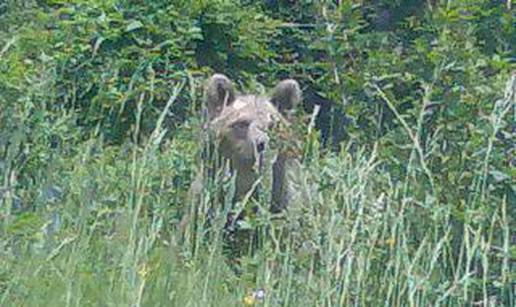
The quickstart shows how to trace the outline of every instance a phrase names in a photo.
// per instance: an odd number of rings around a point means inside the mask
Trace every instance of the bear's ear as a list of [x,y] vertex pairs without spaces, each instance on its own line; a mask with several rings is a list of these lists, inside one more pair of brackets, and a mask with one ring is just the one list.
[[208,112],[208,116],[210,120],[214,118],[220,114],[224,107],[230,105],[235,99],[235,91],[233,86],[231,82],[225,75],[221,74],[214,74],[208,81],[205,88],[204,98],[205,102]]
[[287,115],[288,111],[294,109],[301,101],[301,96],[302,94],[298,82],[292,79],[288,79],[282,81],[278,83],[272,92],[271,101],[282,115]]

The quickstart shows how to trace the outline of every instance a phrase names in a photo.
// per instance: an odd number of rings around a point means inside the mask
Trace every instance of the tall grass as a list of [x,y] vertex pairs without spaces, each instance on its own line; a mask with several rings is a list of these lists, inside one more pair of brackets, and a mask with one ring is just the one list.
[[[436,198],[432,189],[439,189],[437,181],[430,187],[416,176],[423,164],[411,161],[405,178],[393,178],[376,153],[378,149],[342,150],[339,154],[321,153],[312,131],[307,134],[302,170],[296,179],[299,196],[284,216],[272,217],[268,212],[266,185],[257,199],[251,198],[238,206],[257,206],[262,208],[257,215],[248,217],[244,224],[252,238],[259,240],[236,259],[225,247],[223,228],[226,215],[231,206],[230,198],[233,181],[203,182],[203,204],[188,192],[189,184],[201,162],[196,154],[199,150],[198,125],[186,126],[172,139],[164,140],[163,119],[182,87],[178,85],[155,125],[155,130],[142,147],[131,142],[119,147],[107,146],[98,132],[85,142],[78,142],[72,153],[54,155],[46,171],[41,173],[26,190],[21,189],[23,206],[34,209],[22,211],[15,206],[16,174],[6,172],[1,203],[2,224],[0,242],[0,306],[241,306],[245,295],[256,289],[264,289],[263,306],[412,306],[447,305],[514,306],[514,273],[511,269],[511,219],[509,207],[515,205],[506,198],[484,210],[488,192],[485,183],[487,173],[477,179],[475,187],[478,197],[472,200],[455,199],[465,207],[462,213],[453,212],[454,208]],[[500,120],[514,107],[514,77],[508,84],[505,98],[498,102],[492,114],[492,130],[488,137],[488,145],[494,141]],[[490,159],[488,149],[480,164],[487,170]],[[213,196],[220,190],[225,191],[222,198]],[[138,141],[138,127],[134,128],[134,139]],[[208,212],[211,216],[211,223],[205,221]],[[139,107],[147,97],[141,96]]]

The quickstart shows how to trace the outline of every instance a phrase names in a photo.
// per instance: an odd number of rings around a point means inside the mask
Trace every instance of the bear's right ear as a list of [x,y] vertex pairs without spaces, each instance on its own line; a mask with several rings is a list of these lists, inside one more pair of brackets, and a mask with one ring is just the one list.
[[294,109],[298,105],[300,104],[302,94],[298,82],[292,79],[287,79],[279,82],[273,90],[271,97],[271,101],[276,107],[281,114],[285,116],[289,111]]
[[214,74],[209,80],[206,86],[205,91],[204,97],[206,106],[208,111],[208,116],[210,120],[211,120],[217,116],[222,112],[223,108],[231,104],[235,99],[235,91],[233,86],[231,82],[225,75],[221,74]]

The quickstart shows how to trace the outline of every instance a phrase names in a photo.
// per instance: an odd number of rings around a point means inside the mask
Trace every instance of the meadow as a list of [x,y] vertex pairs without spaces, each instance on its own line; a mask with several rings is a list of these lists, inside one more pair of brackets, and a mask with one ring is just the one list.
[[[514,306],[516,302],[516,197],[514,148],[516,123],[515,10],[509,1],[466,0],[460,1],[196,1],[84,1],[12,1],[0,2],[0,306]],[[202,112],[202,91],[205,80],[213,71],[228,73],[243,91],[261,92],[286,76],[299,80],[305,97],[292,146],[297,148],[301,165],[299,192],[303,197],[277,216],[269,213],[270,192],[266,175],[258,196],[233,204],[234,178],[221,172],[203,180],[202,198],[192,197],[191,182],[209,163],[202,156],[206,134]],[[223,231],[228,211],[260,208],[241,222],[240,251],[228,249]]]

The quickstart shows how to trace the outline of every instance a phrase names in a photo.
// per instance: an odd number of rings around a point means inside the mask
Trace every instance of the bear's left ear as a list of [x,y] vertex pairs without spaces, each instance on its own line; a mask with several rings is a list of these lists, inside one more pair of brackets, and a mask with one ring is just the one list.
[[271,101],[282,115],[286,115],[287,111],[294,109],[301,101],[301,96],[302,94],[298,82],[292,79],[288,79],[282,81],[278,83],[272,92]]
[[205,88],[204,98],[206,106],[208,111],[208,115],[210,120],[220,115],[224,107],[231,105],[235,99],[236,95],[235,90],[232,83],[225,75],[221,74],[214,74],[208,81]]

